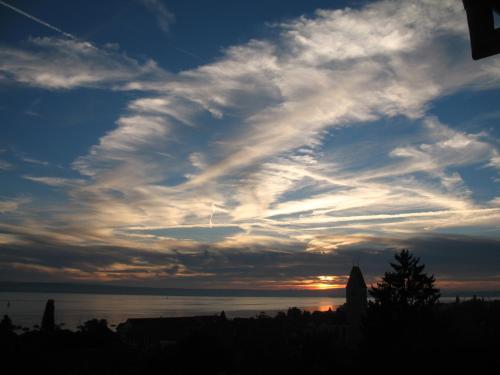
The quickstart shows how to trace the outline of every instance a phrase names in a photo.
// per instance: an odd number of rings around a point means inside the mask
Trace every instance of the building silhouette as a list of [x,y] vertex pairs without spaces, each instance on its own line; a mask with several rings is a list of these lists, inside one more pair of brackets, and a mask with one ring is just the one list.
[[362,323],[367,311],[367,287],[363,276],[359,266],[353,266],[351,270],[348,282],[346,286],[346,298],[345,309],[347,321],[349,328],[349,338],[352,343],[355,343],[359,341],[361,337],[361,329]]
[[55,304],[53,299],[49,299],[46,303],[45,310],[42,318],[41,325],[41,329],[44,331],[50,332],[54,331],[55,327]]

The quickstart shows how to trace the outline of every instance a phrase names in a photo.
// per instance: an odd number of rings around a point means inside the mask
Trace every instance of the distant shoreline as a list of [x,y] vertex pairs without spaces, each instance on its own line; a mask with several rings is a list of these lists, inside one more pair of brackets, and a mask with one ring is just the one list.
[[[326,297],[337,298],[345,296],[344,288],[331,290],[263,290],[241,289],[199,289],[177,288],[132,287],[126,286],[95,284],[61,283],[31,282],[12,282],[0,281],[0,292],[54,293],[87,294],[106,294],[129,295],[147,295],[170,296],[190,296],[231,297]],[[469,298],[475,295],[481,298],[500,298],[500,291],[471,291],[441,290],[442,297],[453,297],[458,296],[462,298]]]
[[344,297],[345,293],[343,288],[336,290],[317,291],[307,290],[263,290],[241,289],[204,289],[170,288],[135,287],[95,284],[62,283],[14,282],[0,282],[0,292],[18,292],[41,293],[60,293],[83,294],[110,294],[133,295],[185,296],[242,297],[331,297],[333,298]]

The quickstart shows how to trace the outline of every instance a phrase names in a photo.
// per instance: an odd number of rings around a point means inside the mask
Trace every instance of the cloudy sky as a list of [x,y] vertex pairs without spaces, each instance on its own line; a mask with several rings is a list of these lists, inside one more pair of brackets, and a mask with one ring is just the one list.
[[395,250],[406,247],[419,255],[444,289],[500,290],[500,56],[474,62],[470,56],[466,17],[460,0],[358,1],[216,1],[138,0],[105,2],[0,0],[0,280],[106,282],[124,285],[207,288],[323,289],[343,286],[353,263],[359,263],[369,283],[384,271]]

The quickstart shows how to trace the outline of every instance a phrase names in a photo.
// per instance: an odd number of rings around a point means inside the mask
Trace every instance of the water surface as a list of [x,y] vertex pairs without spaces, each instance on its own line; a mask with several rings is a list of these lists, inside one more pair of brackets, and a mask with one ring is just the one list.
[[202,296],[176,296],[88,294],[52,293],[0,292],[0,311],[2,315],[8,314],[16,325],[32,328],[35,324],[40,324],[46,301],[51,298],[55,300],[56,316],[56,324],[64,323],[64,328],[75,329],[84,322],[93,318],[106,319],[111,326],[124,322],[128,318],[168,317],[219,314],[223,309],[229,317],[250,317],[264,311],[272,316],[279,311],[285,311],[290,307],[297,307],[304,310],[313,311],[325,311],[330,308],[334,310],[346,300],[344,298],[312,297],[224,297]]

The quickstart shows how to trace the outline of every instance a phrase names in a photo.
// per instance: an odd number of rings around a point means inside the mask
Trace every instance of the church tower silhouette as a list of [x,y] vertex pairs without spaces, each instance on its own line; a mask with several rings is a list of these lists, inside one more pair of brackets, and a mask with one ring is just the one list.
[[346,313],[349,324],[353,326],[359,326],[363,317],[366,313],[367,307],[367,287],[360,269],[359,266],[353,266],[346,287]]

